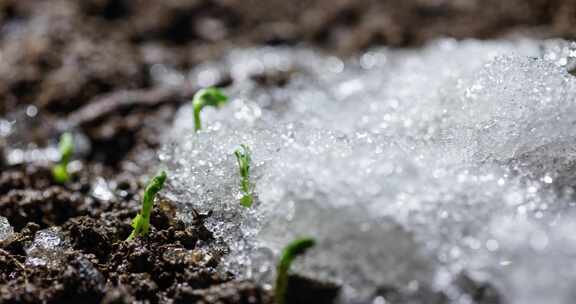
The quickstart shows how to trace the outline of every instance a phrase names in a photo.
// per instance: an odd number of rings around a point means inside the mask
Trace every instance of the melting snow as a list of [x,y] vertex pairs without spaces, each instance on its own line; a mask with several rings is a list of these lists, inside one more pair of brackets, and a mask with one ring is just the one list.
[[[232,103],[219,110],[207,109],[202,113],[206,130],[194,134],[191,107],[187,104],[181,110],[159,156],[170,173],[167,195],[181,204],[181,217],[190,220],[189,208],[215,211],[208,224],[232,248],[224,267],[244,277],[272,283],[275,260],[282,247],[297,236],[309,235],[318,239],[318,246],[296,265],[297,270],[311,276],[343,284],[342,302],[372,300],[377,287],[390,285],[415,291],[424,287],[444,292],[452,303],[469,303],[471,297],[458,288],[456,281],[461,273],[495,286],[508,303],[573,303],[576,280],[576,218],[573,210],[576,121],[576,79],[567,72],[575,67],[576,44],[560,41],[500,41],[488,42],[443,40],[419,50],[373,50],[347,61],[304,49],[264,48],[232,51],[219,62],[208,63],[191,72],[188,81],[207,82],[206,77],[230,72],[235,83],[228,90]],[[252,209],[240,207],[240,180],[233,150],[244,143],[253,149],[252,179],[257,197]],[[260,87],[252,80],[254,73],[271,72],[291,74],[290,82],[280,87]]]
[[6,239],[11,236],[14,232],[14,230],[13,228],[5,217],[1,216],[0,217],[0,241],[2,241]]
[[42,230],[36,232],[34,239],[31,245],[25,249],[27,255],[26,264],[33,266],[58,266],[66,256],[62,253],[70,247],[69,243],[65,238],[59,228],[55,227],[53,227]]

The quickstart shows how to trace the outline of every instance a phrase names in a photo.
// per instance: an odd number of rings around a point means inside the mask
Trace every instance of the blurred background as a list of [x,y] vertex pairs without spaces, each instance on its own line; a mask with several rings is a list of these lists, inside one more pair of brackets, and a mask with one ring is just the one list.
[[[522,36],[542,38],[550,37],[570,39],[576,37],[576,0],[274,0],[0,0],[0,117],[32,105],[28,110],[42,118],[31,140],[38,141],[48,137],[46,131],[55,129],[56,121],[81,128],[93,145],[92,159],[115,163],[138,146],[153,148],[156,144],[154,125],[171,117],[176,106],[187,100],[195,90],[197,84],[190,84],[191,88],[162,89],[153,81],[154,71],[167,68],[184,72],[204,61],[216,58],[231,48],[268,45],[303,45],[315,47],[340,56],[350,56],[368,48],[383,45],[395,47],[416,47],[438,37],[473,38],[490,38]],[[231,80],[224,77],[220,82],[224,85]]]

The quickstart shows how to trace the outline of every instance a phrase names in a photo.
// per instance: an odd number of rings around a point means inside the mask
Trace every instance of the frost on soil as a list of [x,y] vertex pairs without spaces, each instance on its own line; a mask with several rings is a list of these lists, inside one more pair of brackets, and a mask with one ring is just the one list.
[[36,232],[34,239],[31,245],[25,249],[27,254],[26,263],[27,265],[38,266],[56,267],[63,262],[62,259],[65,258],[64,251],[70,249],[70,245],[58,227],[53,227],[42,230]]
[[13,228],[6,217],[0,216],[0,241],[2,241],[8,238],[14,233],[14,229]]
[[[472,296],[458,287],[457,279],[464,273],[476,281],[493,285],[508,303],[572,303],[576,296],[572,290],[576,283],[576,226],[573,189],[576,158],[576,79],[567,72],[574,68],[576,45],[560,41],[502,41],[488,42],[443,40],[419,50],[400,51],[379,48],[347,61],[302,49],[254,49],[233,51],[220,62],[209,63],[192,71],[186,80],[209,84],[217,74],[230,73],[235,82],[227,91],[233,100],[221,110],[207,109],[202,113],[206,130],[194,133],[191,106],[182,107],[159,157],[170,173],[167,195],[181,204],[181,217],[190,221],[190,208],[215,211],[208,224],[231,249],[224,266],[241,276],[272,283],[275,259],[283,246],[300,235],[316,237],[319,245],[295,266],[297,270],[310,276],[343,284],[343,302],[371,300],[379,287],[392,285],[417,295],[425,288],[443,292],[451,303],[473,303]],[[251,209],[240,206],[240,179],[233,152],[242,143],[253,149],[252,179],[257,197]],[[262,87],[255,84],[254,75],[265,73],[291,75],[287,85]]]

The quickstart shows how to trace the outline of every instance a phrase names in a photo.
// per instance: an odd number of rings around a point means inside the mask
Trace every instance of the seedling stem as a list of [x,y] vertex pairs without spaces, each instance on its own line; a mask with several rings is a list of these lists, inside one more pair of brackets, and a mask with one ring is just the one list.
[[212,87],[210,88],[205,88],[200,90],[194,95],[193,100],[193,110],[195,131],[199,131],[202,127],[201,119],[200,114],[202,110],[205,106],[210,106],[218,108],[227,102],[228,98],[221,90],[217,88]]
[[72,157],[74,151],[73,138],[70,133],[66,132],[60,136],[59,146],[60,160],[52,169],[52,173],[54,180],[58,183],[65,183],[70,180],[70,175],[68,172],[68,165]]
[[132,224],[133,230],[127,239],[127,241],[132,240],[138,236],[146,236],[149,231],[151,211],[154,203],[154,199],[158,192],[162,189],[164,184],[167,177],[165,171],[162,171],[152,179],[146,188],[144,194],[142,202],[142,207],[141,212],[137,214],[135,218],[132,220]]
[[305,253],[309,249],[315,245],[315,240],[311,238],[302,238],[293,241],[285,247],[282,253],[279,261],[277,265],[277,276],[275,284],[275,300],[276,304],[285,304],[286,300],[286,295],[288,282],[289,272],[291,265],[295,258]]
[[233,152],[236,157],[239,169],[241,180],[241,191],[243,196],[240,200],[241,205],[248,208],[252,206],[253,202],[252,187],[250,181],[251,152],[248,146],[243,144]]

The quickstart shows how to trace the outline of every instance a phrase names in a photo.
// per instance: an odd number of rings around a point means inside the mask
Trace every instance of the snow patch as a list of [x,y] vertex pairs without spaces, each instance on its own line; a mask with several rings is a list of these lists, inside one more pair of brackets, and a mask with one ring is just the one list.
[[[469,303],[472,299],[456,282],[464,272],[477,281],[493,284],[509,303],[571,303],[574,295],[570,288],[576,284],[576,272],[572,265],[576,250],[573,184],[576,128],[576,79],[567,72],[575,68],[576,44],[562,41],[464,41],[442,40],[419,50],[376,49],[346,61],[305,49],[273,48],[234,50],[220,62],[208,63],[190,72],[189,80],[198,81],[207,75],[231,74],[235,84],[226,90],[233,100],[222,109],[206,109],[202,114],[206,129],[195,134],[190,104],[181,108],[159,156],[170,173],[167,195],[181,206],[180,217],[191,221],[190,208],[215,211],[207,224],[232,249],[223,266],[242,277],[253,278],[269,285],[273,280],[275,260],[282,247],[297,236],[314,236],[319,243],[295,268],[310,276],[343,284],[342,302],[381,299],[374,294],[378,287],[390,285],[415,292],[428,288],[445,293],[451,303]],[[253,149],[251,178],[255,185],[256,201],[249,210],[239,205],[240,179],[233,151],[242,143]],[[288,83],[278,86],[258,86],[252,76],[265,72],[289,75]]]

